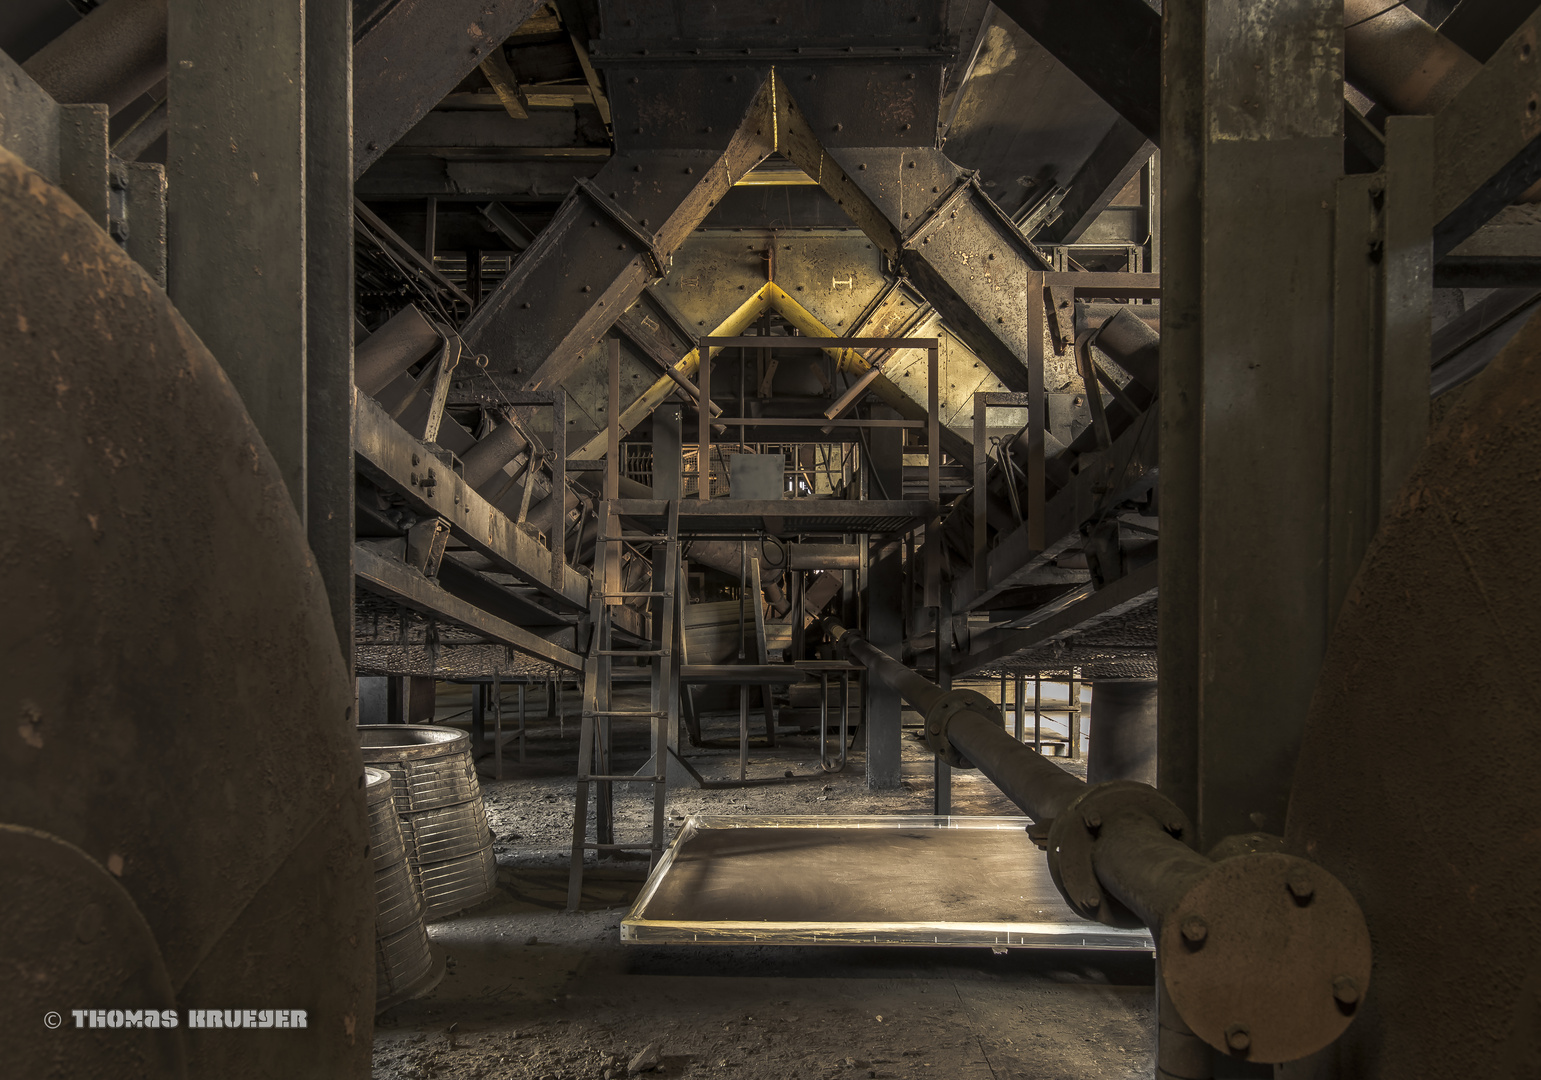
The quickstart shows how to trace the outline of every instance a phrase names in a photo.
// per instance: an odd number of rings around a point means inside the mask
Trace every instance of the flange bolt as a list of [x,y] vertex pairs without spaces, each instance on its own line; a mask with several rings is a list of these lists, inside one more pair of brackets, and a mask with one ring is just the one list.
[[1244,1053],[1250,1048],[1250,1033],[1246,1026],[1239,1024],[1232,1024],[1225,1029],[1225,1036],[1227,1045],[1233,1052]]
[[1302,903],[1308,902],[1314,894],[1314,885],[1308,872],[1300,868],[1296,868],[1291,871],[1287,880],[1287,885],[1290,891],[1297,900]]
[[1182,921],[1181,932],[1185,940],[1194,945],[1199,945],[1207,938],[1208,930],[1207,922],[1199,915],[1189,915]]
[[1355,1005],[1359,1000],[1360,992],[1357,982],[1352,976],[1340,975],[1333,979],[1333,995],[1338,1002],[1346,1006]]

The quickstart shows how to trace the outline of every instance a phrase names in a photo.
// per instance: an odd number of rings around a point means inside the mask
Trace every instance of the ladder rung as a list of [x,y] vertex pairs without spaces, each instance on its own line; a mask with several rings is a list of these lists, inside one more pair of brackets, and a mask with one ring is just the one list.
[[664,534],[628,533],[603,538],[604,542],[627,542],[678,543],[677,539]]
[[615,650],[597,650],[593,655],[602,656],[660,657],[668,656],[668,650]]
[[583,843],[583,848],[589,850],[642,850],[655,851],[662,849],[650,843],[620,844],[609,844]]
[[583,781],[633,782],[644,783],[665,783],[665,777],[659,776],[613,775],[590,775],[579,779]]
[[661,591],[629,591],[627,592],[605,593],[603,595],[606,599],[614,598],[630,598],[663,597],[671,594]]
[[599,716],[622,717],[666,717],[669,712],[662,710],[654,711],[600,710],[596,710],[588,715]]

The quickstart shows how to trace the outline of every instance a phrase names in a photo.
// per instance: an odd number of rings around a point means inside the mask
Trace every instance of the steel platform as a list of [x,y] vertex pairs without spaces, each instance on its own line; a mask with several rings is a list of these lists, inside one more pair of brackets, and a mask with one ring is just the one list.
[[1113,929],[1081,918],[1065,904],[1051,881],[1045,858],[1025,833],[1028,819],[1009,817],[745,817],[690,817],[652,874],[621,925],[621,941],[632,944],[734,944],[972,946],[1150,951],[1154,944],[1148,929]]

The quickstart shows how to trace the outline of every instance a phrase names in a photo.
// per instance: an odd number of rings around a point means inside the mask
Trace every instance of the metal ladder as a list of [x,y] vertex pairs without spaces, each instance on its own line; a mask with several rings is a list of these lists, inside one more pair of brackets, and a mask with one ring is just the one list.
[[[607,499],[601,508],[590,604],[591,645],[584,664],[584,687],[567,910],[576,911],[580,903],[585,853],[644,849],[650,853],[650,865],[656,865],[665,847],[665,807],[670,733],[678,723],[677,666],[677,602],[680,558],[678,534],[679,501],[667,503],[665,532],[658,534],[623,533],[614,501]],[[614,835],[613,783],[651,783],[653,787],[652,829],[649,843],[617,843]],[[611,733],[613,720],[651,720],[653,753],[650,774],[623,775],[612,772]],[[650,660],[650,709],[629,710],[613,708],[612,680],[615,658],[642,657]],[[646,649],[617,648],[613,631],[613,610],[629,599],[644,597],[651,601],[651,639]],[[623,590],[620,553],[622,543],[650,546],[653,558],[652,589],[642,592]],[[587,819],[591,784],[595,784],[596,834],[593,842],[588,839]]]

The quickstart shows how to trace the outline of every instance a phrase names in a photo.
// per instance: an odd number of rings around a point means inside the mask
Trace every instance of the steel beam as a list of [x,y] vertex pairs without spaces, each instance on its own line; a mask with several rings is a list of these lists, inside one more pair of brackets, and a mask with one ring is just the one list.
[[997,0],[996,6],[1087,85],[1147,139],[1159,144],[1161,136],[1161,13],[1142,0],[1082,0],[1070,5],[1050,0]]
[[1437,224],[1434,231],[1434,256],[1443,257],[1541,178],[1541,55],[1541,12],[1532,13],[1453,100],[1435,115],[1433,213]]
[[210,349],[237,390],[268,447],[302,519],[307,513],[307,314],[305,305],[307,269],[305,4],[300,0],[240,0],[215,6],[193,0],[169,0],[168,293],[191,328]]
[[351,648],[352,466],[348,423],[352,413],[352,228],[348,165],[351,18],[342,5],[247,0],[214,8],[188,0],[172,0],[168,7],[169,88],[167,252],[168,293],[235,385],[271,453],[311,537],[345,651]]
[[354,179],[362,175],[381,155],[419,121],[541,5],[539,0],[398,0],[358,30],[354,74]]
[[510,646],[516,650],[566,670],[581,671],[584,659],[577,654],[548,642],[531,632],[490,614],[481,608],[449,593],[407,565],[379,554],[369,547],[360,545],[355,548],[354,561],[358,583],[370,591],[379,593],[421,613],[456,623],[491,640]]
[[[804,336],[833,340],[843,346],[846,342],[775,283],[767,283],[710,333],[716,337],[736,336],[767,311],[775,311]],[[621,424],[623,434],[641,423],[660,403],[674,395],[678,386],[689,381],[699,373],[699,351],[693,343],[673,364],[673,373],[660,378],[622,411]],[[908,421],[925,420],[926,403],[911,396],[902,387],[880,373],[868,383],[868,391]],[[842,368],[859,380],[871,369],[872,362],[857,349],[840,347],[826,350]],[[969,460],[972,450],[969,442],[943,426],[940,435],[942,450],[958,460]],[[604,435],[600,432],[574,454],[572,460],[596,460],[604,453]],[[669,355],[657,344],[660,334],[648,333],[656,342],[646,348],[661,364]],[[633,309],[617,325],[624,331],[627,325],[648,316]],[[679,349],[689,337],[682,330],[670,335]],[[689,389],[698,400],[700,390],[692,384]],[[722,410],[713,404],[714,417],[719,416]]]
[[483,301],[461,332],[474,352],[488,354],[493,370],[522,375],[529,389],[556,387],[650,282],[663,276],[667,256],[689,235],[736,180],[775,149],[769,82],[739,95],[742,102],[737,129],[726,131],[698,149],[630,153],[613,158],[592,181],[581,181],[537,239],[520,257],[510,275]]
[[560,590],[552,587],[553,553],[476,492],[457,473],[394,422],[378,404],[364,394],[354,394],[355,455],[359,471],[367,478],[401,496],[416,515],[447,519],[455,537],[494,562],[497,567],[525,581],[558,606],[570,610],[582,609],[588,602],[589,580],[571,566],[565,565]]
[[944,317],[950,327],[1009,390],[1031,390],[1029,368],[1033,361],[1030,320],[1019,298],[1027,292],[1029,273],[1051,270],[1050,265],[984,191],[973,174],[960,169],[935,148],[892,146],[826,149],[818,132],[778,76],[777,107],[778,149],[811,175]]
[[1101,213],[1151,157],[1155,150],[1154,143],[1127,121],[1119,119],[1098,144],[1092,155],[1070,181],[1068,192],[1059,203],[1057,218],[1032,238],[1041,245],[1072,244],[1080,240]]
[[352,163],[352,5],[342,0],[313,0],[305,5],[305,117],[306,235],[305,246],[307,535],[325,585],[348,671],[353,674],[354,616],[352,555],[355,526],[355,468],[353,459],[354,277]]
[[[896,540],[874,540],[871,544],[867,586],[866,633],[873,646],[892,657],[902,656],[904,631],[902,602],[906,585],[902,543]],[[902,735],[902,706],[899,693],[888,683],[863,679],[865,699],[862,722],[866,737],[866,779],[868,788],[878,790],[897,788],[901,781]],[[871,491],[880,498],[903,492],[903,430],[884,429],[872,432],[870,448]],[[795,545],[788,554],[793,568],[799,565],[800,548],[807,549],[807,545]],[[848,549],[854,555],[859,549],[852,544]]]
[[101,103],[114,115],[167,78],[167,5],[166,0],[112,0],[90,9],[89,14],[26,60],[25,70],[60,104]]
[[984,586],[979,586],[972,575],[959,575],[953,582],[955,611],[977,608],[1003,592],[1026,582],[1035,572],[1052,563],[1067,548],[1081,541],[1080,525],[1098,518],[1103,510],[1125,501],[1141,501],[1158,482],[1158,424],[1154,411],[1118,436],[1109,451],[1083,454],[1081,466],[1067,485],[1043,504],[1041,540],[1035,538],[1031,522],[1026,522],[1001,538],[987,556],[987,571]]
[[1334,208],[1343,167],[1342,0],[1272,0],[1240,13],[1230,0],[1167,0],[1163,10],[1163,223],[1160,444],[1161,455],[1160,786],[1197,824],[1200,850],[1233,833],[1283,830],[1294,760],[1329,628],[1327,551],[1331,489]]
[[995,664],[1017,653],[1036,648],[1086,632],[1102,624],[1145,605],[1158,596],[1158,566],[1153,562],[1139,568],[1097,590],[1084,599],[1026,628],[994,634],[989,631],[976,635],[970,652],[954,658],[954,674],[966,674]]

